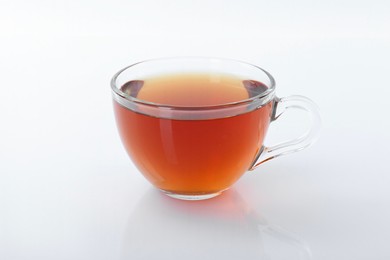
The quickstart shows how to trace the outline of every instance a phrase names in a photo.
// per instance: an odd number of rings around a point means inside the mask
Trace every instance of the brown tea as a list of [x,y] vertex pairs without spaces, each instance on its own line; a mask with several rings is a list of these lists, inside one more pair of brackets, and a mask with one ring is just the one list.
[[[272,102],[251,111],[244,110],[240,113],[230,116],[219,117],[215,113],[215,118],[195,119],[190,116],[177,119],[149,116],[146,109],[144,114],[141,109],[136,112],[114,101],[114,106],[118,128],[126,150],[135,164],[148,180],[161,190],[181,194],[208,194],[221,191],[231,186],[252,164],[261,148],[270,120],[272,108]],[[129,81],[120,88],[123,92],[140,100],[165,105],[194,108],[219,105],[241,101],[258,95],[267,90],[266,86],[259,82],[248,79],[242,79],[228,75],[198,74],[179,74]],[[207,113],[213,113],[211,108]]]

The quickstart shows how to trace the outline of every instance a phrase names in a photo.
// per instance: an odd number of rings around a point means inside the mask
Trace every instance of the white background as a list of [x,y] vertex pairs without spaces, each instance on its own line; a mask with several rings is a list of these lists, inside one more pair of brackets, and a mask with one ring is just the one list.
[[[390,168],[389,163],[390,129],[389,110],[390,80],[390,5],[388,1],[176,1],[172,0],[160,1],[14,1],[0,0],[0,260],[29,259],[268,259],[390,259]],[[247,61],[265,68],[276,78],[278,96],[300,94],[312,98],[320,107],[323,123],[320,140],[310,149],[271,161],[243,177],[231,191],[216,199],[202,202],[180,202],[165,197],[154,191],[129,160],[120,142],[113,117],[109,82],[112,75],[126,65],[149,58],[184,55],[228,57]],[[274,123],[269,141],[286,138],[299,129],[285,114],[286,123]]]

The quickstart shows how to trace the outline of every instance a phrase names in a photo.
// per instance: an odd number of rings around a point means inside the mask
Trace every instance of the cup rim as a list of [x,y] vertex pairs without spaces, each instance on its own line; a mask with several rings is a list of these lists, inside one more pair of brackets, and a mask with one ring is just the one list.
[[[125,67],[117,72],[112,78],[110,83],[113,93],[117,95],[117,98],[121,98],[126,100],[126,102],[134,103],[138,105],[142,105],[150,107],[177,110],[203,110],[216,109],[242,105],[249,104],[256,101],[260,101],[271,100],[273,95],[275,91],[275,80],[269,72],[262,68],[256,65],[246,62],[235,59],[214,57],[188,56],[180,56],[178,57],[167,57],[150,59],[146,59],[132,64]],[[233,102],[229,102],[221,104],[202,106],[188,106],[172,105],[147,101],[131,96],[120,90],[116,83],[118,77],[125,71],[137,65],[152,62],[159,61],[163,61],[165,60],[167,61],[172,60],[211,60],[223,62],[233,62],[239,64],[246,65],[261,71],[268,77],[270,83],[267,90],[255,96],[245,99]]]

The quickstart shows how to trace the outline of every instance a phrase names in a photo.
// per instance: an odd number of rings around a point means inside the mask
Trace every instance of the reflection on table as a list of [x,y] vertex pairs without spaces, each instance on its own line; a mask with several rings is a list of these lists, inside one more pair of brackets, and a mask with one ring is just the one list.
[[123,238],[122,251],[122,259],[199,259],[203,260],[214,259],[290,259],[311,259],[310,249],[304,240],[276,225],[272,224],[243,201],[238,192],[232,189],[213,199],[201,201],[182,201],[170,198],[151,188],[139,202],[130,218]]

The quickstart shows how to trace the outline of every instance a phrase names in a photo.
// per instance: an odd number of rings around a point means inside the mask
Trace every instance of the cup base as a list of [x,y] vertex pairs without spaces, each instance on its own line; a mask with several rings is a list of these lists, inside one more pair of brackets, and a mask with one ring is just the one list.
[[219,195],[224,191],[214,192],[216,193],[202,194],[180,194],[174,193],[167,191],[163,190],[159,190],[168,196],[176,199],[193,201],[210,199]]

